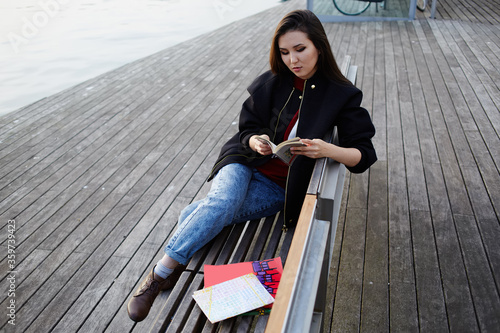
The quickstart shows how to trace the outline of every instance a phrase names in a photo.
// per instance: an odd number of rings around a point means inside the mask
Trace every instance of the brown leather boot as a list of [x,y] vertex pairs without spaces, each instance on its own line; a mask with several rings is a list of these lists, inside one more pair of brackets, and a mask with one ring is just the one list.
[[185,270],[186,266],[179,264],[169,276],[165,279],[163,279],[154,273],[154,267],[151,271],[130,300],[127,307],[128,314],[131,319],[136,322],[140,322],[146,318],[152,306],[155,299],[160,291],[167,290],[173,288],[178,280],[182,272]]

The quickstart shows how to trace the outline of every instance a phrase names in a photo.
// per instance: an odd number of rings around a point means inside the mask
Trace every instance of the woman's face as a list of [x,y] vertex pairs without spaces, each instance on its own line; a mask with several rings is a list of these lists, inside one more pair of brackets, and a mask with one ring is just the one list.
[[301,31],[290,31],[282,35],[278,40],[278,44],[283,62],[297,77],[304,79],[308,79],[313,76],[317,69],[317,62],[319,53],[312,41],[308,38],[307,34]]

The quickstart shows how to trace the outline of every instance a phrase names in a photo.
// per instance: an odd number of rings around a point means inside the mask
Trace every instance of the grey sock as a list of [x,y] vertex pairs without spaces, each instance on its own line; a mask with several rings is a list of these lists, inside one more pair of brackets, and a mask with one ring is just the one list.
[[156,265],[154,269],[154,273],[160,277],[164,279],[168,277],[174,270],[175,269],[168,268],[163,265],[160,260]]

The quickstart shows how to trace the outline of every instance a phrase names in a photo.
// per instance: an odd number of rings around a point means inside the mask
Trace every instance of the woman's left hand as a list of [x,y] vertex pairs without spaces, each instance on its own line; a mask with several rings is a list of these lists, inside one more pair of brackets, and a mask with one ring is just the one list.
[[350,167],[357,165],[360,161],[362,156],[360,151],[356,148],[345,148],[337,146],[333,144],[328,143],[320,139],[301,139],[301,143],[302,142],[306,144],[306,146],[296,147],[292,147],[290,151],[294,154],[301,155],[311,158],[315,159],[325,157],[331,158]]
[[331,156],[332,145],[320,139],[312,139],[314,140],[306,139],[301,139],[301,142],[306,144],[306,146],[296,147],[291,147],[291,152],[294,154],[306,156],[314,159]]

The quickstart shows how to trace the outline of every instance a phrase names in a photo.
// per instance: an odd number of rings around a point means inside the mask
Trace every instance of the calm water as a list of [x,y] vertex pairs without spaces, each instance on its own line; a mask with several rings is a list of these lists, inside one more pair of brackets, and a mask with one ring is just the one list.
[[244,17],[254,14],[278,4],[279,0],[0,0],[0,116],[127,63],[217,28]]

